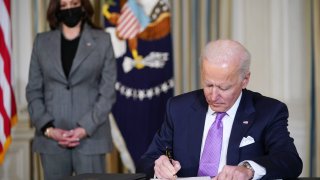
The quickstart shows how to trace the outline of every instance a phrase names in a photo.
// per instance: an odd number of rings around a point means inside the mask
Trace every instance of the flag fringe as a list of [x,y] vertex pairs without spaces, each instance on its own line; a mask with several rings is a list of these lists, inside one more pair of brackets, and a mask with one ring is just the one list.
[[10,135],[9,137],[7,137],[6,141],[3,147],[3,150],[0,154],[0,165],[2,165],[4,161],[5,155],[12,141],[12,139]]
[[11,128],[17,124],[18,118],[17,114],[13,115],[13,117],[11,119]]

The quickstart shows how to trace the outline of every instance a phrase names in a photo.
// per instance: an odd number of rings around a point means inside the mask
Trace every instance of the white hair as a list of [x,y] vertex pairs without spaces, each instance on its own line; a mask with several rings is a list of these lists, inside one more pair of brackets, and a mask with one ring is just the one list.
[[218,64],[222,64],[229,63],[232,61],[236,61],[236,63],[239,63],[239,71],[241,74],[243,78],[250,70],[250,66],[251,56],[249,52],[243,45],[236,41],[230,40],[219,40],[215,41],[212,41],[207,44],[203,50],[200,58],[201,62],[205,60],[209,61],[211,63]]

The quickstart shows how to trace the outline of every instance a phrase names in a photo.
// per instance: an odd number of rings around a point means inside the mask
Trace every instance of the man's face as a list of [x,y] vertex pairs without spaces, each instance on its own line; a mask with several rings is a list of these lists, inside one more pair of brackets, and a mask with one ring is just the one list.
[[202,66],[202,83],[206,100],[212,110],[216,112],[225,112],[229,110],[233,105],[239,96],[243,88],[247,86],[250,76],[249,72],[243,79],[240,75],[238,64],[232,63],[219,65],[212,63],[211,64],[208,60],[204,60]]

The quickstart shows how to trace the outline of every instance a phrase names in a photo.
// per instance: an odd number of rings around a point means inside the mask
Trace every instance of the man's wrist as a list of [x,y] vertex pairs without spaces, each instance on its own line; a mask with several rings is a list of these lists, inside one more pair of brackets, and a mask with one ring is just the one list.
[[250,163],[246,161],[244,162],[239,166],[242,166],[248,169],[252,172],[252,176],[251,176],[250,180],[253,179],[255,172],[253,168],[250,164]]

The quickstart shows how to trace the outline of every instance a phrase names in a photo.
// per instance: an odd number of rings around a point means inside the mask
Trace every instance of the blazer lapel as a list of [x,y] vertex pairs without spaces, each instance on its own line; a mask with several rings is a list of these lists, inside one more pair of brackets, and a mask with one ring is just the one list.
[[87,25],[84,25],[84,30],[83,28],[82,36],[80,39],[77,51],[71,68],[69,77],[71,77],[73,73],[86,58],[93,50],[95,47],[95,43],[92,36],[90,29]]
[[254,111],[255,111],[252,103],[252,99],[250,95],[247,91],[248,90],[244,90],[234,121],[232,128],[228,146],[227,157],[227,165],[237,165],[239,162],[239,147],[242,139],[245,135],[246,133],[253,123],[254,117]]
[[[208,105],[204,97],[202,90],[201,89],[201,93],[198,93],[197,101],[191,106],[193,113],[190,113],[190,125],[189,127],[190,129],[188,137],[190,144],[188,145],[191,162],[196,163],[198,168],[199,163],[201,147],[203,132],[206,115],[207,111]],[[199,169],[195,169],[196,172]]]
[[56,31],[52,31],[52,35],[47,45],[49,46],[47,48],[49,49],[48,54],[48,59],[51,59],[52,63],[53,63],[55,68],[58,72],[58,73],[62,78],[62,79],[66,80],[66,79],[65,75],[63,71],[61,59],[61,31],[57,30]]

